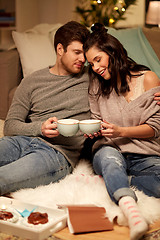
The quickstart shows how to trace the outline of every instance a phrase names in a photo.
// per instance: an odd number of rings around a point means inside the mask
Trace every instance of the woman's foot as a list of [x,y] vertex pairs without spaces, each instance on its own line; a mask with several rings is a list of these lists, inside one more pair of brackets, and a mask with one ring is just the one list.
[[148,225],[147,223],[141,214],[139,210],[135,200],[132,197],[128,196],[124,196],[126,197],[122,197],[119,201],[119,206],[127,219],[128,219],[128,222],[130,230],[130,239],[133,240],[137,240],[141,238],[147,231],[148,229]]

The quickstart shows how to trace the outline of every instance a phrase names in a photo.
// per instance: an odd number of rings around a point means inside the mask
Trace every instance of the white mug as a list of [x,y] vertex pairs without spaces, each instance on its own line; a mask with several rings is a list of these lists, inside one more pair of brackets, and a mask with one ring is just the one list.
[[79,127],[82,132],[88,135],[91,134],[93,134],[99,131],[101,127],[101,120],[95,119],[86,119],[88,120],[83,120],[79,121]]
[[57,121],[57,127],[60,134],[67,137],[69,136],[73,136],[74,135],[78,132],[79,128],[79,120],[73,119],[61,119]]

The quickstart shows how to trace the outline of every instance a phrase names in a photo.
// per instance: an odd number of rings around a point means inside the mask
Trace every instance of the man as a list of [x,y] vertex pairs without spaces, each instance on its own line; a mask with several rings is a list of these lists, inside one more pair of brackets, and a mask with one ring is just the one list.
[[57,56],[56,64],[54,66],[37,71],[23,79],[16,91],[13,101],[7,116],[4,127],[4,133],[5,137],[0,140],[0,195],[23,188],[47,184],[57,181],[61,179],[71,172],[78,161],[84,142],[84,136],[79,132],[74,137],[64,137],[58,133],[56,119],[67,118],[72,118],[80,120],[90,118],[88,102],[88,76],[84,69],[85,58],[83,52],[83,44],[88,34],[88,30],[84,26],[77,22],[71,21],[59,28],[55,35],[55,42],[54,44]]

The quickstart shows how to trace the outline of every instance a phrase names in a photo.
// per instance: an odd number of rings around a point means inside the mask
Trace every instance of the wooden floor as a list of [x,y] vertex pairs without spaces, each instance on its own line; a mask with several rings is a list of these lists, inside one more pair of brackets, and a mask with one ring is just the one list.
[[[128,227],[121,227],[117,225],[114,225],[114,230],[112,231],[108,231],[92,233],[81,234],[77,234],[75,235],[70,233],[68,229],[69,228],[66,228],[54,234],[54,236],[63,240],[129,240],[129,231]],[[158,229],[160,229],[160,220],[155,223],[156,224],[150,225],[150,227],[148,233]]]

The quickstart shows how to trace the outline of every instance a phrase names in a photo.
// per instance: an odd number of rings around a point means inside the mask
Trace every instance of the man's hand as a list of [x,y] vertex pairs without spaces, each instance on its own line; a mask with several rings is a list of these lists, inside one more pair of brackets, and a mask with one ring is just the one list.
[[154,94],[155,98],[154,96],[154,100],[156,100],[158,105],[160,105],[160,92],[158,92]]
[[59,135],[59,133],[57,129],[57,118],[55,117],[51,117],[53,118],[50,118],[43,123],[41,127],[41,131],[43,136],[50,138],[51,138],[55,137]]

